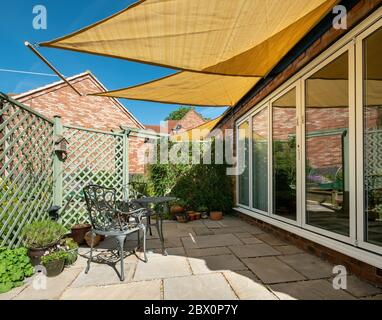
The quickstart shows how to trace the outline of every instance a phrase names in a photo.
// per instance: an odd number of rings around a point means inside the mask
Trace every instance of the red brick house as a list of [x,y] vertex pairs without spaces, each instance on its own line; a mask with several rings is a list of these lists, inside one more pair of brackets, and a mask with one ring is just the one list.
[[[167,126],[167,132],[162,132],[163,133],[167,133],[171,135],[182,133],[195,128],[207,122],[200,114],[193,109],[192,109],[186,113],[184,117],[180,120],[172,120],[166,121],[163,126]],[[161,132],[161,126],[159,125],[145,125],[145,127],[159,133]],[[163,127],[162,131],[166,131]]]
[[235,211],[243,218],[292,242],[303,249],[341,266],[345,266],[348,271],[375,283],[382,284],[382,81],[382,45],[382,0],[349,0],[343,2],[347,9],[347,29],[335,28],[333,22],[334,14],[330,13],[261,81],[235,106],[227,110],[216,127],[220,129],[234,129],[236,146],[234,152],[240,163],[244,163],[244,172],[235,177]]
[[[86,95],[93,93],[105,91],[107,90],[94,75],[88,71],[68,78],[68,81],[83,95],[80,96],[71,88],[61,80],[33,90],[13,96],[13,98],[26,105],[43,115],[51,119],[56,115],[61,116],[63,124],[65,124],[106,131],[119,130],[121,126],[144,129],[144,127],[117,99],[105,97],[101,97]],[[143,143],[142,139],[137,139],[131,138],[129,146],[129,162],[131,174],[140,174],[144,172],[144,167],[138,163],[138,155],[137,150]]]

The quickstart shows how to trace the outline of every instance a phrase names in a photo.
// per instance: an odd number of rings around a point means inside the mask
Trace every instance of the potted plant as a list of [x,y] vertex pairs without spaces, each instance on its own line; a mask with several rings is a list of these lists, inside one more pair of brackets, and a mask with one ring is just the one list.
[[42,221],[36,221],[24,227],[22,233],[25,245],[28,249],[28,256],[30,257],[32,265],[36,265],[40,264],[41,257],[43,256],[45,252],[54,247],[65,234],[69,231],[63,226],[59,223],[51,220],[44,220]]
[[66,261],[68,257],[68,253],[67,252],[62,250],[57,250],[59,251],[50,251],[46,252],[46,255],[42,256],[41,259],[41,263],[46,269],[48,278],[49,277],[53,277],[57,276],[63,271],[65,264]]
[[210,214],[210,219],[216,221],[221,220],[222,218],[222,211],[211,211]]
[[68,265],[73,265],[76,261],[78,257],[78,244],[71,238],[66,238],[61,241],[59,246],[57,246],[58,249],[67,252],[67,257],[65,263],[65,265],[70,266]]
[[91,247],[93,240],[93,247],[99,246],[98,245],[99,243],[104,240],[103,236],[99,235],[95,235],[93,239],[91,231],[88,231],[85,236],[85,240],[88,246]]
[[186,210],[186,205],[185,201],[179,200],[177,200],[170,208],[170,213],[175,221],[176,219],[177,221],[177,215],[179,214],[183,214]]
[[198,213],[200,214],[200,218],[204,219],[208,219],[209,215],[208,214],[208,207],[204,206],[200,206],[199,208],[198,206]]
[[78,219],[76,224],[72,226],[71,231],[71,238],[79,245],[81,245],[84,241],[85,239],[85,235],[91,230],[91,225],[88,223],[80,223]]

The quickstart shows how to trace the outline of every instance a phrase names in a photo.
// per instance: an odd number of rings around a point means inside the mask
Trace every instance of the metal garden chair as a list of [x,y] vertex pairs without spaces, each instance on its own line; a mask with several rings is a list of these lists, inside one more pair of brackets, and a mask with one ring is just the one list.
[[140,245],[140,231],[143,231],[143,249],[145,262],[147,262],[146,247],[146,227],[144,222],[145,216],[145,208],[140,208],[135,210],[131,210],[127,207],[122,208],[116,200],[116,190],[112,188],[108,188],[96,185],[90,185],[83,188],[83,190],[92,227],[92,241],[90,255],[85,273],[88,273],[93,256],[93,240],[96,235],[107,236],[111,236],[117,238],[121,267],[120,280],[124,281],[125,277],[124,272],[124,245],[127,235],[137,232],[138,234],[138,245]]

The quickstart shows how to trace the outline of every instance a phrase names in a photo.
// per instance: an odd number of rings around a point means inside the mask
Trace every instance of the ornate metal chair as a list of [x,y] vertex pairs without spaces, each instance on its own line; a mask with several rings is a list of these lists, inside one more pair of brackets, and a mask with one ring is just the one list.
[[[111,236],[117,238],[121,267],[120,280],[124,282],[124,245],[127,235],[137,232],[139,245],[140,245],[140,231],[143,231],[143,249],[145,262],[147,262],[146,247],[146,226],[143,220],[145,219],[145,208],[139,208],[135,210],[129,210],[125,205],[123,209],[116,200],[116,190],[112,188],[108,188],[96,185],[90,185],[83,188],[85,198],[92,227],[92,239],[97,235],[106,236]],[[85,273],[88,273],[93,256],[93,241],[92,242],[90,255]]]

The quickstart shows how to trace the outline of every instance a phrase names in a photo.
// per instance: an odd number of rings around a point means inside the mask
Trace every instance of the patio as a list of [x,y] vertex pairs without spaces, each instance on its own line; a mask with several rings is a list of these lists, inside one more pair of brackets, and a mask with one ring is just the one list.
[[[15,299],[40,300],[44,299],[77,300],[108,299],[175,300],[184,299],[188,300],[199,299],[281,300],[288,299],[382,299],[382,290],[368,284],[351,275],[347,279],[347,290],[335,290],[331,284],[333,265],[302,251],[296,247],[235,217],[227,216],[222,221],[198,220],[185,224],[169,221],[164,224],[164,231],[168,256],[163,256],[160,251],[160,242],[154,230],[153,235],[148,237],[149,261],[147,265],[134,254],[125,257],[126,280],[121,284],[118,277],[119,263],[114,269],[112,264],[106,264],[102,257],[107,257],[110,262],[110,253],[109,248],[113,248],[114,243],[107,239],[98,246],[95,254],[101,258],[92,264],[88,275],[84,274],[89,248],[80,247],[80,256],[75,264],[56,277],[47,279],[46,289],[36,291],[33,287],[34,278],[28,279],[25,285],[0,296],[0,300]],[[135,236],[127,241],[129,249],[136,245]]]

